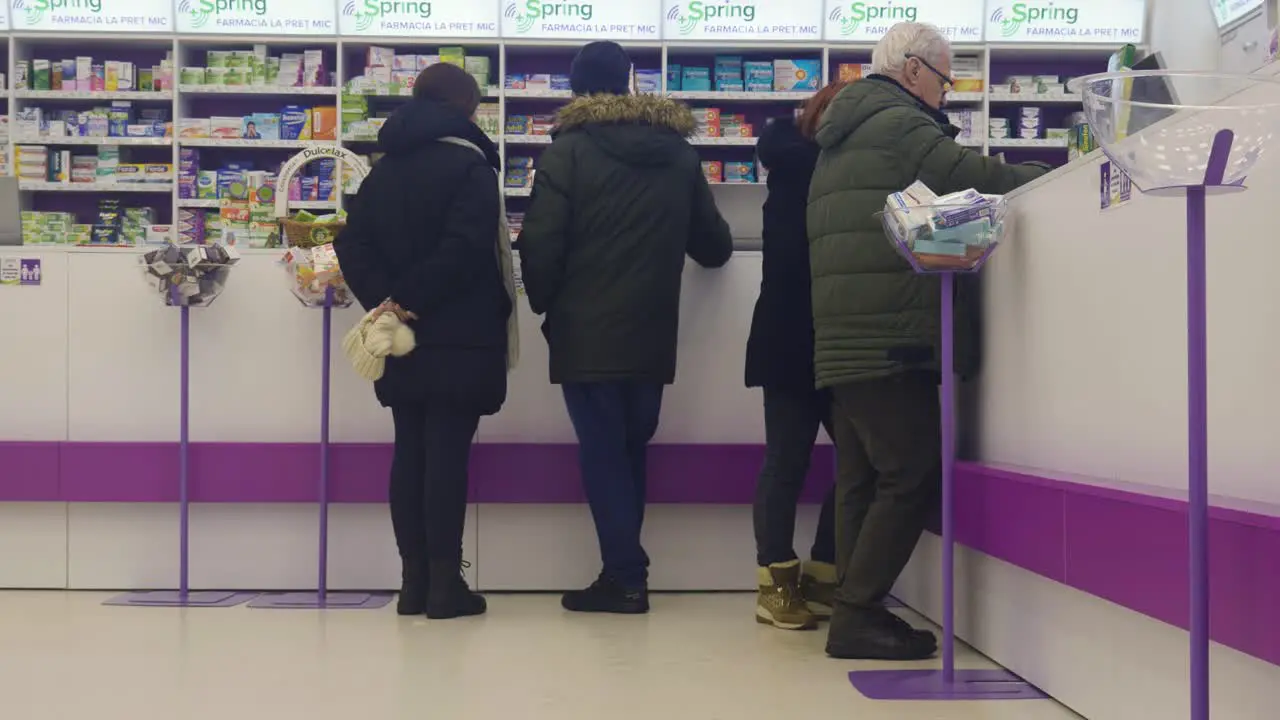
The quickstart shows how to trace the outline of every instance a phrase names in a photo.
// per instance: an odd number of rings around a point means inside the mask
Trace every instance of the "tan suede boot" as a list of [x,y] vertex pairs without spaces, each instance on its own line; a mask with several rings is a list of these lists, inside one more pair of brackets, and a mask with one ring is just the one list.
[[820,619],[824,620],[830,618],[834,604],[834,595],[837,583],[837,577],[836,568],[833,564],[813,561],[804,564],[801,582],[801,591],[809,610]]
[[773,565],[758,568],[758,593],[756,614],[757,622],[788,630],[811,630],[817,627],[817,619],[807,608],[800,590],[801,569],[799,560]]

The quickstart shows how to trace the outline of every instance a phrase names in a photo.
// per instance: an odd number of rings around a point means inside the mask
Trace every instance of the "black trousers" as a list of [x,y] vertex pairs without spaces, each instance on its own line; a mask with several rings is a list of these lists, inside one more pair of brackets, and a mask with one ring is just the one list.
[[847,384],[834,388],[833,420],[838,457],[836,488],[836,540],[839,583],[837,601],[864,606],[882,603],[910,559],[940,496],[941,482],[940,400],[936,376],[922,372]]
[[[793,547],[798,501],[809,472],[812,453],[820,424],[832,438],[830,394],[824,391],[786,389],[765,387],[764,392],[766,443],[765,459],[757,483],[753,519],[759,567],[798,559]],[[834,518],[834,486],[825,495],[820,511],[819,522],[810,557],[814,561],[831,563],[835,562]]]
[[480,419],[478,414],[461,413],[446,407],[409,406],[392,408],[395,431],[395,441],[390,487],[390,505],[393,528],[400,555],[407,564],[436,561],[461,562],[468,489],[468,468],[471,445]]

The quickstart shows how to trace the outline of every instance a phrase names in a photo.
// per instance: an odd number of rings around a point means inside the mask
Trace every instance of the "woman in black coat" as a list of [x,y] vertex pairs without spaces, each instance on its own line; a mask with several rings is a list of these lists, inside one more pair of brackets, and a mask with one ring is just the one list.
[[819,617],[829,616],[835,588],[833,498],[834,487],[824,496],[810,562],[801,565],[793,548],[797,503],[806,479],[819,424],[831,435],[829,395],[814,388],[814,339],[808,242],[805,217],[809,187],[820,150],[812,138],[823,111],[843,85],[825,88],[807,103],[799,119],[781,118],[768,123],[757,144],[758,157],[768,171],[768,196],[763,209],[763,269],[760,295],[755,308],[747,347],[745,380],[748,387],[763,387],[767,451],[758,481],[754,510],[758,573],[757,621],[785,629],[815,629]]
[[391,409],[396,430],[390,492],[392,522],[403,565],[403,585],[398,606],[400,614],[442,618],[481,614],[487,609],[483,598],[471,592],[461,574],[470,446],[481,417],[498,412],[506,397],[508,319],[514,308],[499,263],[500,209],[497,148],[473,121],[481,95],[474,79],[454,65],[438,64],[424,70],[417,80],[412,101],[399,108],[380,131],[379,144],[385,156],[375,165],[349,209],[348,224],[334,244],[346,282],[365,308],[395,313],[415,331],[416,348],[404,358],[387,357],[385,375],[374,385],[379,402]]

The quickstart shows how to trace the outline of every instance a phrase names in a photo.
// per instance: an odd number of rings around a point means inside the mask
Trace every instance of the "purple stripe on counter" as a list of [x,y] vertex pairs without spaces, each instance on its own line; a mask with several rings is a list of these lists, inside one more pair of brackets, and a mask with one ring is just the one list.
[[[10,468],[0,480],[0,501],[134,502],[177,502],[178,450],[177,443],[65,443],[0,443],[0,467]],[[190,459],[190,497],[193,502],[238,503],[306,503],[318,499],[319,449],[318,444],[235,443],[192,443]],[[578,470],[576,446],[560,444],[476,444],[472,454],[470,501],[486,503],[584,503]],[[650,451],[650,500],[657,503],[694,504],[751,504],[764,449],[756,445],[654,445]],[[330,449],[330,498],[335,503],[385,503],[392,450],[384,444],[333,444]],[[818,446],[802,501],[818,503],[832,482],[833,454],[829,446]]]
[[[962,462],[956,470],[957,536],[967,546],[1185,630],[1189,619],[1187,503],[1165,496],[1164,489],[1151,488],[1154,494],[1144,494]],[[1212,640],[1273,664],[1280,665],[1280,625],[1274,618],[1280,607],[1280,511],[1258,514],[1233,508],[1212,507],[1210,511],[1211,629]]]

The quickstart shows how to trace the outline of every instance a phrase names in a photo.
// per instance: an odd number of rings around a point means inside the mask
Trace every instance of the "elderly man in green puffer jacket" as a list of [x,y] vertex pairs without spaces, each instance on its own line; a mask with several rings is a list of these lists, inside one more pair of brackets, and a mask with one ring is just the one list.
[[[920,180],[940,195],[972,188],[984,193],[1003,194],[1045,173],[1045,166],[1007,164],[955,143],[956,130],[940,110],[950,86],[951,49],[948,40],[933,26],[905,22],[892,27],[873,52],[873,75],[842,90],[825,114],[816,137],[822,152],[811,184],[807,217],[811,259],[817,385],[832,389],[839,464],[836,513],[837,559],[840,581],[826,652],[838,658],[902,660],[925,659],[937,651],[933,633],[915,630],[883,608],[883,602],[913,552],[938,496],[941,468],[938,381],[940,303],[938,279],[917,276],[887,241],[876,213],[884,207],[887,196]],[[963,360],[975,342],[965,331],[971,315],[958,318],[958,356]],[[960,298],[958,316],[974,311],[973,303]]]

